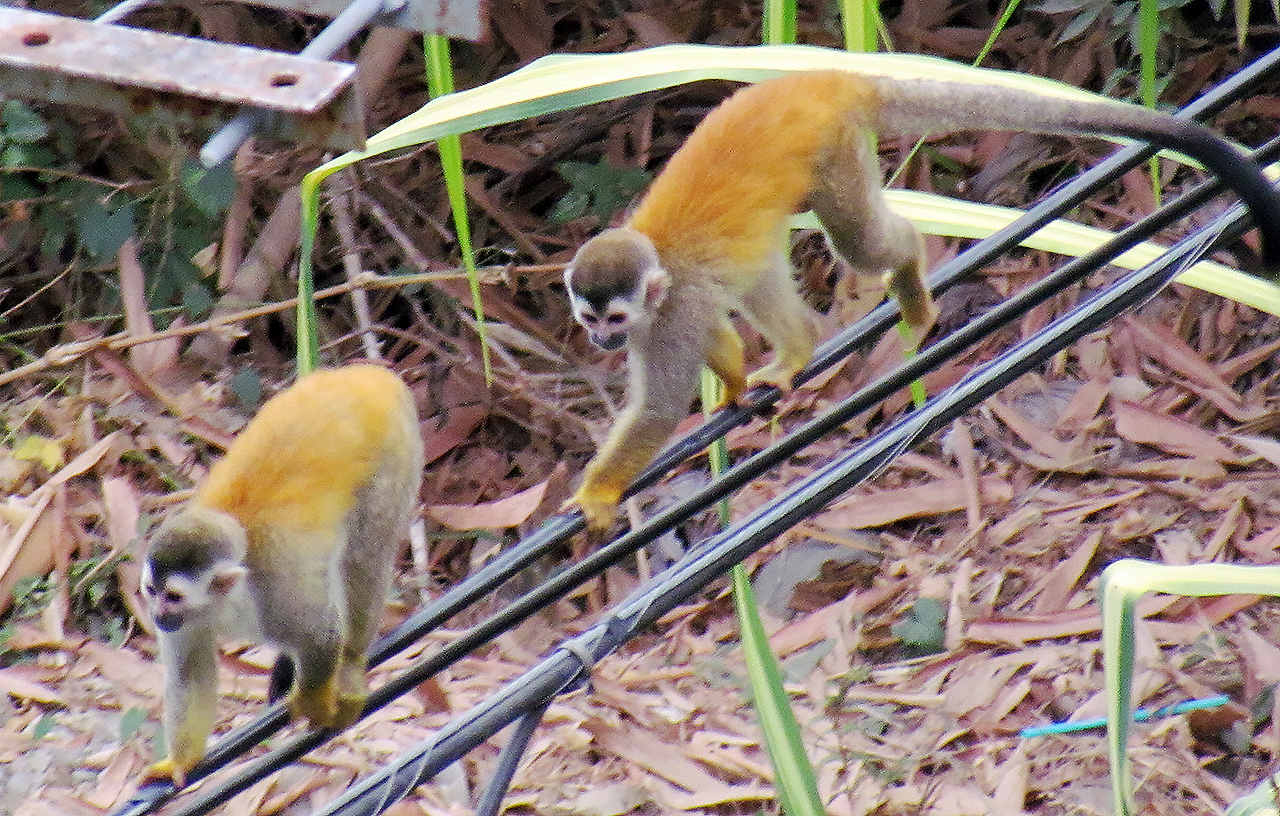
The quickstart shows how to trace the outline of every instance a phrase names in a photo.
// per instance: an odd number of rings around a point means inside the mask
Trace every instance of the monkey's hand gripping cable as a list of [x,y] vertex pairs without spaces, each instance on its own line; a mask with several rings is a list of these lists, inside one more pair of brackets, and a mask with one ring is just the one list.
[[[782,532],[878,471],[909,445],[933,432],[1065,346],[1154,294],[1181,270],[1223,241],[1248,229],[1248,220],[1239,206],[1141,271],[1131,274],[1000,357],[974,370],[969,377],[732,527],[702,542],[592,629],[558,647],[543,662],[494,694],[487,702],[453,720],[432,739],[351,790],[324,812],[333,816],[380,813],[416,786],[512,722],[521,722],[485,801],[498,800],[526,738],[554,695],[582,682],[599,659]],[[1116,236],[1093,253],[1072,261],[937,343],[829,411],[734,467],[699,492],[670,507],[539,586],[388,681],[372,693],[364,714],[376,710],[732,492],[822,436],[1084,277],[1129,248],[1196,209],[1222,190],[1218,183],[1206,182]],[[428,605],[375,645],[369,664],[376,665],[413,643],[585,528],[580,513],[558,516]],[[939,268],[929,279],[936,292],[986,264],[1153,154],[1154,149],[1133,145],[1068,184],[1016,221]],[[171,812],[171,816],[201,815],[325,741],[329,734],[311,731],[245,764],[232,775],[205,787]],[[757,388],[739,407],[722,410],[690,435],[669,446],[637,480],[627,495],[647,486],[738,424],[771,407],[779,395],[774,388]],[[255,721],[224,736],[187,777],[193,783],[230,763],[288,724],[283,705],[274,705]],[[823,346],[797,381],[806,382],[894,324],[897,308],[887,302]],[[1208,116],[1234,101],[1280,65],[1278,48],[1183,111],[1185,116]],[[133,816],[155,812],[178,792],[171,783],[157,783],[141,789],[116,815]],[[1256,151],[1260,161],[1280,154],[1279,139]],[[1280,234],[1280,224],[1267,224],[1262,229]]]

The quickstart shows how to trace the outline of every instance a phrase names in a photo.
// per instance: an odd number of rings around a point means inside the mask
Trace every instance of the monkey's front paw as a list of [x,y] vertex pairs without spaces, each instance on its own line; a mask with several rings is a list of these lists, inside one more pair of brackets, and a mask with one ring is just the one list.
[[597,532],[607,530],[613,523],[621,496],[621,490],[606,486],[592,486],[584,483],[574,496],[565,503],[563,509],[568,510],[575,508],[582,510],[590,530]]
[[775,387],[784,394],[790,392],[793,388],[793,380],[799,370],[792,367],[783,365],[775,362],[751,374],[747,379],[748,388],[760,385],[769,385]]

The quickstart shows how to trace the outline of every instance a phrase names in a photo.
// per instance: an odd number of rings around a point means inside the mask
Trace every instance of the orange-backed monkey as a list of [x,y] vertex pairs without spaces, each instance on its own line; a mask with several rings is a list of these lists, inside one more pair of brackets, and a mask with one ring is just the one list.
[[272,682],[294,685],[287,700],[291,714],[321,728],[343,729],[358,717],[367,699],[366,653],[381,618],[396,559],[416,503],[423,464],[423,450],[413,398],[396,374],[374,365],[353,365],[312,373],[268,401],[211,470],[192,500],[157,528],[149,543],[142,572],[142,593],[158,631],[159,651],[167,671],[164,711],[168,758],[149,769],[148,778],[171,778],[179,783],[203,755],[214,723],[216,703],[216,634],[243,634],[281,647]]
[[[1218,174],[1248,202],[1256,224],[1262,226],[1265,259],[1271,269],[1280,268],[1280,200],[1254,163],[1200,125],[1122,102],[1068,100],[1004,86],[937,80],[907,80],[836,70],[795,73],[742,89],[709,114],[674,155],[622,228],[607,230],[584,244],[566,269],[565,278],[575,316],[599,347],[629,349],[630,402],[585,473],[582,485],[568,504],[580,507],[593,529],[610,525],[622,492],[650,460],[691,407],[699,368],[705,362],[724,381],[729,401],[757,382],[786,389],[811,356],[819,334],[814,312],[799,298],[788,258],[787,219],[807,203],[820,219],[836,251],[858,272],[883,274],[908,323],[921,333],[936,312],[925,283],[923,243],[913,224],[889,210],[882,194],[879,167],[866,134],[901,135],[989,129],[1071,134],[1112,134],[1145,140],[1189,154]],[[774,348],[774,362],[746,378],[741,339],[729,321],[729,311],[737,310],[758,327]]]

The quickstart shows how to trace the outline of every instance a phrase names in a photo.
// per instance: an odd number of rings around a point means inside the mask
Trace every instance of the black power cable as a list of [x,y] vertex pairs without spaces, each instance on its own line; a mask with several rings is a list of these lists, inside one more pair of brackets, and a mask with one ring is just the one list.
[[[1022,375],[1124,311],[1142,303],[1212,248],[1222,235],[1237,234],[1247,227],[1238,207],[1212,225],[1180,243],[1155,262],[1106,289],[1018,345],[984,365],[916,411],[803,480],[794,487],[724,531],[705,540],[673,566],[653,578],[596,625],[557,647],[545,660],[491,695],[485,702],[448,723],[433,738],[355,786],[321,812],[321,816],[373,816],[381,813],[435,774],[509,724],[544,706],[551,697],[585,680],[594,663],[661,618],[751,554],[878,471],[910,445],[930,435]],[[844,406],[832,413],[848,413]]]

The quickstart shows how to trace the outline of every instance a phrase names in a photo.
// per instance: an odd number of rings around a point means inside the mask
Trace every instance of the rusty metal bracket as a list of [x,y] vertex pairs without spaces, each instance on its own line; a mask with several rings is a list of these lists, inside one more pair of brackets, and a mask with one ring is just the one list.
[[0,95],[80,105],[111,111],[129,119],[153,113],[204,131],[218,130],[199,154],[207,167],[221,163],[255,130],[336,150],[363,149],[365,132],[353,65],[327,60],[372,22],[473,39],[482,38],[483,0],[252,0],[260,4],[335,18],[298,56],[110,24],[147,4],[149,0],[126,0],[93,22],[24,9],[0,7]]
[[0,86],[4,95],[80,105],[116,112],[130,119],[154,111],[205,130],[215,129],[245,106],[264,111],[263,126],[282,136],[318,143],[337,150],[363,147],[364,127],[354,82],[355,66],[252,48],[88,21],[22,9],[0,7]]

